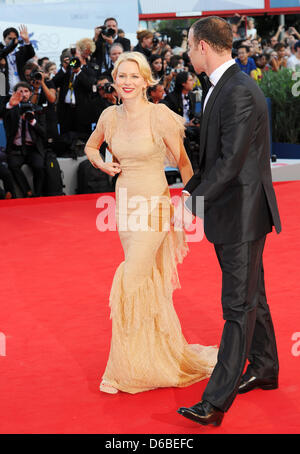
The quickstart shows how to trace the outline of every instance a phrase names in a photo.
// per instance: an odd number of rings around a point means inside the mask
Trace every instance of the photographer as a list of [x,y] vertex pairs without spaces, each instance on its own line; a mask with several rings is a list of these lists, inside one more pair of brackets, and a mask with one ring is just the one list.
[[[3,35],[5,47],[1,42],[0,45],[0,61],[3,60],[2,64],[4,68],[6,81],[6,94],[12,94],[13,88],[19,81],[24,80],[24,75],[23,68],[26,62],[36,54],[29,40],[27,28],[24,24],[19,27],[20,34],[14,27],[4,29]],[[19,36],[23,41],[23,45],[19,44]]]
[[192,152],[190,144],[191,141],[199,142],[200,128],[199,119],[195,113],[196,101],[196,95],[192,92],[194,84],[194,77],[190,72],[182,71],[177,73],[175,82],[174,91],[170,93],[163,99],[162,103],[166,104],[172,111],[185,118],[186,136],[184,143],[187,153],[193,165],[194,160],[194,156],[192,156]]
[[184,61],[181,55],[172,55],[170,59],[170,66],[167,66],[166,71],[165,69],[164,86],[167,93],[170,93],[174,91],[175,83],[177,74],[181,72],[187,71],[184,66]]
[[46,134],[45,116],[39,106],[36,106],[29,101],[32,94],[32,87],[26,82],[20,82],[14,87],[14,91],[6,107],[4,117],[4,125],[6,133],[7,142],[6,149],[8,166],[22,192],[24,197],[31,197],[33,194],[26,178],[21,168],[24,163],[28,164],[33,172],[34,196],[41,196],[44,177],[45,144]]
[[62,67],[52,80],[56,88],[60,88],[57,106],[58,119],[60,126],[60,135],[74,131],[82,138],[87,137],[91,131],[91,119],[90,104],[93,86],[95,83],[94,75],[91,75],[90,69],[83,65],[78,57],[69,58],[68,54],[62,55]]
[[56,75],[57,71],[56,63],[54,62],[50,61],[45,64],[45,74],[46,80],[50,80]]
[[117,93],[112,85],[113,81],[111,77],[107,75],[103,75],[98,78],[97,84],[97,94],[93,98],[91,103],[92,119],[92,123],[96,123],[98,120],[103,110],[112,105],[117,105]]
[[152,45],[152,51],[151,49],[152,54],[157,54],[161,55],[165,52],[171,49],[170,44],[171,38],[165,35],[161,35],[159,32],[154,32],[153,36]]
[[93,55],[96,48],[95,44],[93,40],[89,38],[84,38],[76,42],[75,51],[74,53],[74,47],[71,51],[72,56],[78,57],[81,63],[81,69],[92,79],[94,84],[96,84],[97,75],[98,77],[101,73],[101,69]]
[[13,177],[8,167],[6,154],[4,151],[3,147],[0,147],[0,179],[3,182],[4,192],[0,186],[0,199],[7,199],[16,198],[15,190],[14,188]]
[[105,71],[109,69],[111,65],[110,52],[110,47],[115,43],[120,43],[125,51],[131,51],[131,44],[129,39],[122,37],[118,35],[118,24],[116,18],[107,18],[105,21],[103,26],[99,26],[95,28],[95,32],[93,40],[95,42],[96,48],[95,52],[93,54],[99,66]]
[[57,96],[55,84],[47,76],[36,64],[28,62],[24,67],[24,75],[27,82],[31,85],[33,92],[31,99],[31,102],[43,108],[46,117],[47,137],[47,142],[52,142],[58,137],[57,118],[55,108],[55,104]]
[[153,34],[151,31],[145,30],[141,30],[143,31],[138,31],[137,34],[138,43],[133,49],[133,51],[136,51],[141,53],[144,54],[148,61],[150,60],[151,55],[151,51],[153,43]]

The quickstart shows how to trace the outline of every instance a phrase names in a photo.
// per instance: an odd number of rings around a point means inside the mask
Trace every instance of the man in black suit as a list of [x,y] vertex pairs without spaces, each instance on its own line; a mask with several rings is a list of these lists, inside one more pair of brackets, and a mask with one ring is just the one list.
[[109,37],[101,31],[103,31],[102,27],[96,27],[95,32],[94,41],[96,45],[96,49],[93,55],[101,69],[102,72],[107,72],[111,66],[110,47],[115,43],[119,43],[122,45],[124,52],[131,51],[131,45],[130,40],[124,37],[118,36],[118,24],[116,18],[107,18],[104,23],[105,28],[106,26],[106,31],[109,30],[110,32]]
[[26,110],[33,113],[30,119],[22,110],[24,103],[29,103],[32,92],[31,86],[26,82],[20,82],[14,87],[14,91],[6,106],[3,118],[7,141],[6,149],[8,166],[22,192],[24,197],[33,196],[32,191],[26,178],[21,168],[24,163],[28,164],[31,168],[33,172],[34,196],[41,196],[44,178],[45,145],[46,135],[46,130],[45,117],[43,113],[34,113],[34,106],[29,104]]
[[30,42],[27,27],[23,25],[24,26],[20,26],[20,36],[23,40],[24,45],[22,45],[17,48],[18,44],[19,32],[13,27],[4,30],[3,35],[5,46],[0,42],[0,59],[5,61],[4,69],[5,67],[6,87],[6,95],[12,94],[14,86],[20,81],[25,81],[24,72],[23,68],[26,62],[36,54]]
[[[204,197],[204,228],[207,239],[213,243],[222,272],[222,297],[223,317],[225,322],[216,365],[200,402],[191,407],[182,407],[177,411],[182,415],[201,424],[220,424],[225,412],[229,409],[237,393],[245,393],[255,388],[274,389],[278,387],[278,358],[274,330],[265,292],[262,257],[266,236],[275,227],[277,234],[282,230],[271,176],[270,161],[270,137],[267,105],[263,93],[254,81],[239,68],[231,58],[232,32],[226,21],[215,16],[201,19],[192,26],[189,33],[189,56],[197,74],[204,72],[209,76],[211,86],[205,98],[200,137],[199,172],[194,175],[184,188],[183,204],[197,216],[196,197]],[[249,363],[245,375],[243,371],[247,359]],[[175,225],[179,222],[177,210],[175,217]]]
[[93,86],[96,84],[96,76],[94,71],[86,65],[82,65],[79,57],[75,57],[70,60],[66,59],[63,63],[61,68],[52,80],[56,88],[60,88],[57,108],[58,120],[60,127],[60,134],[64,134],[68,132],[77,132],[82,138],[89,136],[91,131],[91,109],[90,104]]

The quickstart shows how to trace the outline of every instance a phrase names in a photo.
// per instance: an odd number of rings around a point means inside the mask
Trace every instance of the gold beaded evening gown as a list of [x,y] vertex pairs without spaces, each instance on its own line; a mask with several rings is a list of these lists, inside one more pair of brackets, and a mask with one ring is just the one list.
[[[110,294],[110,302],[112,325],[111,348],[103,380],[114,388],[131,394],[162,387],[184,387],[209,377],[217,360],[217,348],[211,346],[189,345],[182,334],[180,323],[174,308],[172,298],[173,290],[180,287],[177,271],[177,264],[181,263],[188,251],[184,232],[168,228],[172,211],[169,190],[164,170],[165,159],[172,157],[163,140],[166,130],[178,136],[178,143],[184,135],[184,120],[163,104],[148,103],[144,113],[133,125],[128,120],[123,106],[110,106],[101,114],[95,130],[87,144],[99,150],[99,136],[103,135],[115,160],[119,162],[122,170],[118,177],[116,185],[116,219],[118,230],[124,253],[124,260],[118,267],[114,276]],[[178,160],[184,161],[187,157],[178,146],[178,150],[172,150]]]

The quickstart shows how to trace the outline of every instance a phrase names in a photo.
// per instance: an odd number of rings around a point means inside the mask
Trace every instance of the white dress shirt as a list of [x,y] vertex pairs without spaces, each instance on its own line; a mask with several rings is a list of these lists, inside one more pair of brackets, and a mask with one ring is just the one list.
[[190,107],[190,102],[188,96],[189,95],[182,94],[183,112],[183,116],[187,123],[188,122],[190,121],[189,115]]
[[16,48],[14,51],[7,55],[8,76],[9,82],[9,92],[10,96],[13,92],[13,89],[15,85],[19,82],[20,82],[20,76],[19,78],[16,62],[16,57],[15,55],[17,51]]
[[236,63],[234,59],[230,59],[221,65],[213,71],[209,77],[210,81],[212,85],[209,90],[205,98],[203,109],[203,113],[204,112],[206,105],[211,94],[214,88],[223,75],[227,70],[229,67]]
[[[209,77],[209,79],[212,85],[207,93],[207,94],[204,101],[203,112],[204,112],[206,106],[209,98],[214,88],[228,68],[234,64],[236,63],[234,59],[230,59],[221,65],[213,71]],[[188,195],[190,195],[188,191],[184,190],[183,189],[182,193]]]
[[78,73],[74,73],[72,83],[72,89],[68,89],[67,94],[66,92],[65,101],[63,101],[67,104],[71,104],[75,105],[76,103],[76,101],[74,89],[74,83],[76,78],[81,71],[81,68]]

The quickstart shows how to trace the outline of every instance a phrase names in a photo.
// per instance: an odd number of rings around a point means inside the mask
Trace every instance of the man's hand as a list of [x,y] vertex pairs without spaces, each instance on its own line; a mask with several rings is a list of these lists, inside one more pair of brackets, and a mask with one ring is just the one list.
[[102,32],[101,34],[102,38],[109,44],[112,45],[114,41],[114,38],[110,36],[105,36]]
[[12,107],[18,106],[17,105],[21,102],[23,97],[22,93],[18,92],[13,92],[9,101],[9,105]]
[[186,207],[185,204],[185,200],[190,196],[187,194],[182,194],[181,198],[178,204],[175,208],[174,211],[174,215],[171,221],[176,228],[183,228],[188,229],[191,225],[195,217]]
[[21,39],[22,38],[24,42],[24,43],[28,44],[30,43],[28,31],[26,26],[24,25],[20,25],[19,30]]
[[95,27],[94,32],[94,39],[95,43],[97,41],[99,36],[101,32],[101,28],[99,27]]

